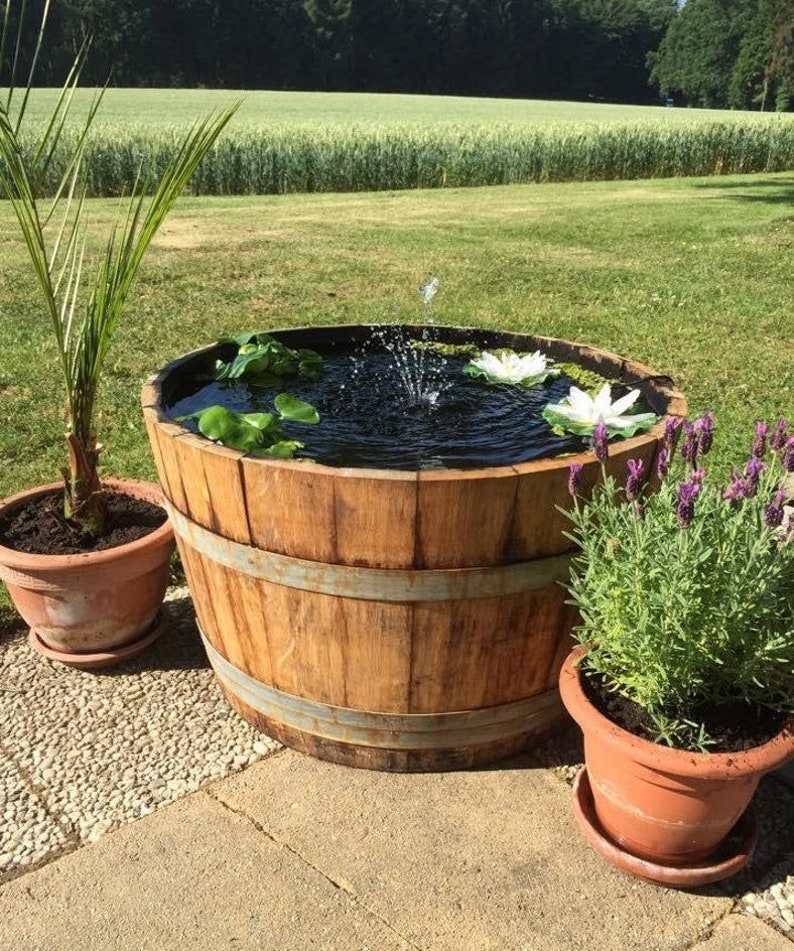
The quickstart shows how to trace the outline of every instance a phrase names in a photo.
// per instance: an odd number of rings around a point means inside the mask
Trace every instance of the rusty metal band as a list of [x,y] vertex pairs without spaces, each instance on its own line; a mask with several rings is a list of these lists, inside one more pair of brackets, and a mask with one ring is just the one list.
[[549,690],[519,701],[471,711],[430,714],[402,714],[371,712],[336,706],[294,696],[257,681],[231,663],[212,646],[202,631],[201,635],[208,657],[217,677],[228,692],[265,717],[284,725],[332,741],[393,750],[426,750],[451,748],[501,741],[542,729],[560,716],[562,711],[558,690]]
[[568,577],[571,556],[567,554],[511,564],[481,568],[441,569],[391,569],[348,566],[318,562],[263,550],[225,538],[199,525],[167,503],[165,503],[175,532],[183,542],[208,559],[242,574],[292,588],[341,597],[390,602],[415,602],[472,599],[505,596],[543,588]]

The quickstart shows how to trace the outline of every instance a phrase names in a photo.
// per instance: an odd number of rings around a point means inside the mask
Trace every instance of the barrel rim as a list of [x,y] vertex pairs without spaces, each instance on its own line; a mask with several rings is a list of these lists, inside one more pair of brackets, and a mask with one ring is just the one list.
[[[141,397],[144,417],[159,426],[167,426],[178,440],[198,443],[203,451],[217,452],[259,466],[283,469],[312,467],[312,471],[338,478],[384,478],[405,481],[434,482],[507,478],[555,470],[566,470],[573,464],[592,462],[593,456],[590,450],[575,454],[526,461],[509,465],[469,469],[415,470],[357,467],[335,467],[305,459],[284,460],[259,456],[221,446],[192,432],[165,414],[163,391],[169,380],[192,363],[202,361],[230,344],[216,342],[178,356],[149,376],[143,386]],[[454,325],[433,324],[432,328],[457,334],[490,335],[525,339],[528,347],[569,348],[593,364],[605,361],[613,365],[621,379],[628,373],[627,385],[642,384],[651,388],[654,402],[664,401],[664,406],[654,410],[661,415],[661,420],[649,429],[612,445],[610,454],[629,458],[634,451],[647,445],[649,439],[660,439],[664,434],[666,417],[685,417],[688,411],[687,400],[669,377],[640,362],[586,343],[520,332]],[[375,329],[394,327],[409,331],[423,331],[422,325],[400,323],[396,324],[347,324],[273,328],[261,332],[277,334],[321,333],[325,332],[358,334]]]

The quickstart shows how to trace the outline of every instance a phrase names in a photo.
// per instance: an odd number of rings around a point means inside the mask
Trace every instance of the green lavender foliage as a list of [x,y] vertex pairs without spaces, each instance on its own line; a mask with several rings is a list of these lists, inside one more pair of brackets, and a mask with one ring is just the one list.
[[[271,194],[318,192],[346,192],[553,182],[638,179],[789,170],[794,168],[794,123],[788,117],[772,116],[767,119],[708,121],[675,125],[654,121],[545,125],[516,123],[480,124],[396,124],[312,127],[287,124],[228,130],[215,144],[192,177],[187,191],[197,195]],[[178,130],[154,125],[150,130],[122,123],[97,126],[86,144],[84,162],[88,195],[113,197],[124,193],[142,165],[151,170],[152,181],[167,167],[180,145]],[[61,178],[73,146],[68,129],[51,164],[45,189],[53,192]]]
[[608,477],[594,489],[590,502],[577,497],[569,515],[581,553],[575,559],[569,591],[582,616],[576,637],[590,649],[583,662],[584,670],[600,674],[610,688],[646,709],[655,723],[658,742],[702,750],[709,742],[703,723],[697,720],[698,707],[740,701],[778,710],[794,711],[794,531],[767,526],[764,513],[780,486],[784,473],[778,455],[769,453],[756,496],[732,503],[723,499],[724,486],[704,481],[691,523],[683,529],[677,517],[678,486],[687,473],[678,459],[657,492],[637,502],[626,499],[624,488]]

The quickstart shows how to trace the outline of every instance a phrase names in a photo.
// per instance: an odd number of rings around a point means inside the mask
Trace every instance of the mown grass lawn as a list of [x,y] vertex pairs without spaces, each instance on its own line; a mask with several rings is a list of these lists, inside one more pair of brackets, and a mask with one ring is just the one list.
[[[185,199],[162,232],[144,268],[113,350],[98,417],[105,473],[151,478],[155,476],[138,404],[143,379],[169,359],[235,331],[312,324],[376,321],[419,317],[415,288],[432,273],[442,281],[434,312],[437,322],[525,331],[585,341],[641,360],[674,378],[696,412],[712,407],[720,430],[712,465],[722,470],[745,448],[754,420],[785,415],[794,421],[794,317],[791,306],[794,257],[794,176],[769,176],[533,186],[375,194]],[[0,324],[4,332],[0,358],[0,495],[57,478],[62,460],[62,409],[56,358],[10,209],[0,204]],[[93,201],[89,211],[100,237],[118,207],[113,201]]]

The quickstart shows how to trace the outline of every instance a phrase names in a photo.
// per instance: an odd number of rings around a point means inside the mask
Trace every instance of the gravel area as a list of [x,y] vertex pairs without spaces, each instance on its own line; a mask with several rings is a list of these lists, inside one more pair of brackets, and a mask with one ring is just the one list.
[[[79,671],[45,660],[30,649],[23,626],[0,637],[0,883],[180,798],[210,782],[228,776],[280,748],[276,742],[252,729],[230,709],[216,684],[200,641],[186,587],[170,590],[166,603],[170,623],[161,638],[138,658],[106,671]],[[763,779],[756,800],[760,826],[759,846],[746,871],[716,888],[736,900],[735,911],[760,918],[794,940],[794,768]],[[548,768],[560,781],[570,785],[583,759],[580,733],[573,727],[520,759],[530,768]]]
[[187,588],[171,589],[165,605],[170,621],[162,636],[138,658],[106,671],[80,671],[46,660],[30,650],[23,627],[0,638],[0,881],[149,813],[215,780],[242,769],[280,746],[250,727],[230,709],[217,686],[197,632]]

